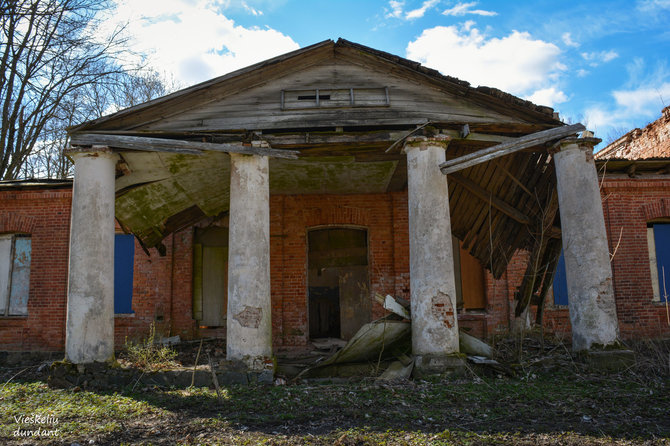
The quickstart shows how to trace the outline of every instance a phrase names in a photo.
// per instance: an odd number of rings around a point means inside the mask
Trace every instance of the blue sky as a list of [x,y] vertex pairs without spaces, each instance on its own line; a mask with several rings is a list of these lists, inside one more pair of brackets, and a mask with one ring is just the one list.
[[636,127],[642,127],[659,116],[663,107],[670,105],[670,0],[604,1],[540,1],[365,0],[119,0],[109,26],[125,21],[135,50],[147,54],[150,64],[187,86],[274,56],[327,39],[343,38],[408,58],[474,84],[496,87],[539,104],[554,107],[565,121],[583,123],[605,140]]

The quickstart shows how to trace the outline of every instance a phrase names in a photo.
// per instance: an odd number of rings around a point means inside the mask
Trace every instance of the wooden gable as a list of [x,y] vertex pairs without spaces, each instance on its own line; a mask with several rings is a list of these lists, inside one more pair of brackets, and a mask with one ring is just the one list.
[[[441,74],[411,61],[343,40],[322,42],[70,129],[73,145],[105,144],[118,152],[116,215],[124,229],[135,234],[147,246],[160,248],[164,236],[205,218],[220,218],[228,213],[230,162],[226,151],[244,151],[261,142],[276,156],[270,159],[270,193],[275,194],[327,194],[376,193],[405,190],[407,179],[405,156],[399,150],[405,137],[418,131],[452,136],[447,153],[448,161],[497,144],[516,141],[517,137],[563,126],[550,108],[538,106],[487,86],[474,88],[467,83]],[[448,176],[453,233],[464,242],[462,246],[498,277],[502,274],[515,249],[523,248],[544,253],[546,246],[536,247],[536,233],[547,228],[554,234],[555,180],[545,140],[503,157],[464,168],[458,172],[444,171]],[[299,151],[299,159],[289,159],[287,148]]]
[[341,40],[336,43],[328,41],[267,61],[159,99],[77,127],[72,131],[114,131],[159,133],[202,132],[228,132],[236,130],[252,130],[256,131],[285,129],[407,125],[429,122],[443,123],[463,123],[524,128],[523,124],[539,125],[539,129],[557,125],[550,109],[537,106],[496,90],[483,87],[473,88],[466,82],[444,76],[406,60]]

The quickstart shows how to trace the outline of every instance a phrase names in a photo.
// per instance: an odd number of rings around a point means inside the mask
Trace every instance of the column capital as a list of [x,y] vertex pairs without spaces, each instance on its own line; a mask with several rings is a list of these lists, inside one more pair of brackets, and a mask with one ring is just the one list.
[[592,137],[585,137],[581,138],[575,137],[568,137],[561,140],[557,142],[549,149],[549,153],[553,154],[567,150],[575,149],[579,149],[585,152],[589,153],[593,153],[594,146],[600,143],[603,139]]
[[116,152],[113,151],[113,149],[107,146],[102,146],[95,145],[88,147],[71,147],[65,150],[64,154],[74,160],[81,157],[96,157],[101,156],[111,158],[115,158],[118,156]]
[[451,136],[439,134],[440,135],[428,136],[410,136],[405,139],[404,148],[405,153],[409,148],[418,148],[424,150],[429,147],[437,146],[446,149],[449,143],[452,139]]

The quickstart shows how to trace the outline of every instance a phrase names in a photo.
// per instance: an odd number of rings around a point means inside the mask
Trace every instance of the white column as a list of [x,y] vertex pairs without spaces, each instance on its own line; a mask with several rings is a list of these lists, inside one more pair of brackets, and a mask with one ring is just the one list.
[[423,367],[428,373],[439,372],[441,368],[446,368],[445,358],[459,351],[455,285],[447,176],[441,173],[439,166],[445,159],[445,151],[450,138],[443,136],[433,137],[414,137],[406,139],[405,150],[407,156],[410,260],[410,289],[412,317],[412,349],[420,373]]
[[77,364],[83,363],[102,362],[112,359],[114,355],[114,241],[115,167],[117,155],[105,148],[88,151],[70,153],[75,163],[70,232],[69,272],[67,307],[65,352],[66,359]]
[[593,157],[593,146],[601,141],[596,138],[567,138],[556,144],[554,157],[562,232],[562,241],[566,270],[570,315],[572,327],[573,351],[588,350],[595,346],[606,346],[616,343],[618,336],[618,326],[607,237],[598,179]]
[[227,357],[231,360],[242,360],[249,368],[259,370],[267,367],[267,362],[272,356],[272,335],[271,312],[269,237],[269,179],[268,156],[230,154],[231,160],[228,285],[227,331]]

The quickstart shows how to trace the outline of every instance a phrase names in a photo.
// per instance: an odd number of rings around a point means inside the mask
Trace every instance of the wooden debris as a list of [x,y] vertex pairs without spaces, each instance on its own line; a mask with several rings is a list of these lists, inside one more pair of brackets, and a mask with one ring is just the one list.
[[82,134],[72,134],[71,139],[71,145],[78,146],[103,145],[123,149],[143,151],[169,152],[198,155],[205,151],[246,154],[250,154],[289,159],[297,159],[299,152],[290,150],[280,150],[262,147],[238,144],[220,143],[222,144],[172,139],[118,135],[86,133]]
[[220,386],[218,380],[218,378],[216,374],[212,363],[211,358],[208,353],[208,364],[209,362],[210,369],[212,376],[212,380],[217,394],[217,398],[219,402],[222,402],[222,398],[220,390]]
[[441,171],[445,174],[449,174],[469,167],[529,148],[535,147],[545,143],[573,135],[586,129],[581,123],[571,125],[558,127],[538,132],[518,138],[515,140],[500,144],[444,162],[440,166]]

